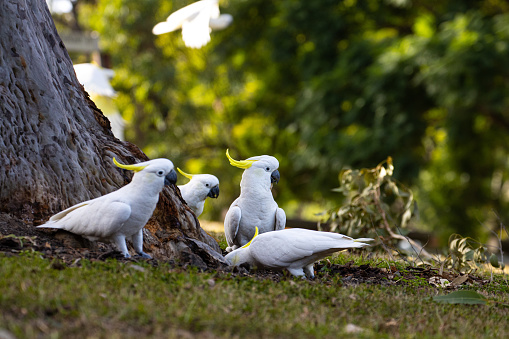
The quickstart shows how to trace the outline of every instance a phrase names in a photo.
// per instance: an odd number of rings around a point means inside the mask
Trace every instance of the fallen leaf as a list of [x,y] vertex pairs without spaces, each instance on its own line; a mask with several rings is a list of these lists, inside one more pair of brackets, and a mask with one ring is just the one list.
[[474,291],[456,291],[449,294],[440,296],[434,296],[433,299],[434,301],[442,303],[459,304],[486,304],[487,299],[480,294]]
[[451,286],[458,286],[462,284],[466,281],[468,280],[468,275],[462,275],[464,276],[460,276],[456,277],[451,283]]
[[390,319],[387,323],[386,321],[385,326],[389,327],[394,326],[398,326],[398,321],[397,323],[396,319],[392,319],[394,318]]

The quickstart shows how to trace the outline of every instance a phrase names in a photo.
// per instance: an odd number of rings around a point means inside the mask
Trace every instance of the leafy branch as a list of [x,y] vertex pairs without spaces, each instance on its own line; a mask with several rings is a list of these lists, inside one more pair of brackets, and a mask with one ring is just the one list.
[[[408,241],[416,252],[417,256],[422,255],[431,258],[430,254],[419,244],[405,235],[406,228],[410,220],[414,216],[416,209],[416,204],[411,190],[391,177],[394,171],[393,159],[389,157],[372,169],[365,168],[358,170],[347,169],[340,172],[339,177],[340,186],[332,191],[343,193],[345,203],[340,207],[326,212],[328,226],[330,231],[342,233],[353,237],[364,236],[375,232],[378,236],[380,231],[384,234],[389,242],[394,242],[400,240]],[[325,229],[324,224],[319,224],[319,229]]]

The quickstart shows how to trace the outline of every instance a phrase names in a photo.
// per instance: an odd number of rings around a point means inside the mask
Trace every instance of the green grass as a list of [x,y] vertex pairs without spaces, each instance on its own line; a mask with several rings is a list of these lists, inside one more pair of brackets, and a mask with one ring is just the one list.
[[[346,324],[353,324],[363,328],[363,332],[353,335],[360,337],[424,337],[509,337],[509,308],[502,305],[459,305],[439,304],[432,301],[432,296],[446,292],[419,284],[399,286],[360,285],[355,287],[344,287],[340,280],[301,280],[285,275],[279,283],[269,279],[233,276],[227,273],[201,273],[195,270],[184,270],[163,264],[153,267],[145,263],[123,263],[112,260],[105,262],[82,262],[81,267],[62,267],[34,253],[9,257],[0,254],[0,329],[7,329],[19,338],[46,337],[50,338],[87,337],[129,338],[136,337],[159,337],[286,338],[334,338],[345,335]],[[493,300],[509,304],[506,282],[486,286],[476,290]],[[341,254],[335,260],[339,262],[366,260]]]

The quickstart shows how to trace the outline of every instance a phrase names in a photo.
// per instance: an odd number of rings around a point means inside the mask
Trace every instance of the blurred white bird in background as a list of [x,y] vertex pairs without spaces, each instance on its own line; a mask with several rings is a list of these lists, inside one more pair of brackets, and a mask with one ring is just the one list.
[[181,28],[182,30],[182,37],[186,46],[192,48],[200,48],[207,44],[210,40],[210,34],[211,30],[220,30],[225,28],[231,24],[233,17],[229,14],[220,14],[219,6],[218,4],[219,0],[202,0],[191,4],[171,14],[166,21],[156,24],[153,29],[153,34],[158,35],[174,31]]
[[187,184],[178,186],[181,192],[182,197],[198,218],[203,212],[205,201],[207,197],[216,198],[219,196],[219,179],[213,175],[207,174],[195,174],[193,175],[183,172],[180,168],[176,168],[182,175],[190,180]]
[[62,14],[71,12],[73,8],[73,6],[70,0],[46,0],[47,3],[51,13],[53,13]]
[[156,159],[131,165],[122,165],[113,158],[114,163],[120,168],[131,170],[135,172],[130,183],[115,191],[97,198],[77,204],[51,217],[48,222],[37,227],[62,229],[82,236],[92,241],[100,240],[113,242],[125,257],[130,257],[126,244],[126,238],[131,240],[136,253],[145,258],[152,258],[143,251],[143,228],[153,213],[159,198],[159,194],[165,185],[176,184],[177,175],[170,160],[166,159]]
[[253,267],[260,269],[278,270],[287,269],[293,276],[303,276],[314,277],[314,263],[336,252],[344,249],[364,247],[370,245],[362,242],[374,240],[369,238],[354,239],[338,233],[316,231],[294,228],[268,232],[258,235],[258,230],[256,229],[255,235],[251,241],[242,247],[235,250],[226,255],[225,258],[231,265],[236,266],[246,263]]
[[110,83],[110,79],[114,76],[114,70],[103,68],[91,63],[75,64],[74,67],[75,71],[79,81],[84,87],[89,94],[91,99],[109,120],[111,124],[111,128],[114,136],[121,140],[124,140],[124,131],[126,123],[117,108],[113,100],[116,95],[116,93]]

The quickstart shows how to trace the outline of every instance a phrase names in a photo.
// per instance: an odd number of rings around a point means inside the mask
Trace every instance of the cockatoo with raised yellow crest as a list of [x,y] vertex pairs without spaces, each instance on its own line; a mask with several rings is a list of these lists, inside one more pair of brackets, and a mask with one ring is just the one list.
[[171,14],[166,21],[156,24],[153,28],[153,34],[158,35],[174,31],[181,28],[182,30],[182,37],[186,46],[192,48],[200,48],[207,44],[210,40],[210,34],[211,30],[220,30],[225,28],[233,22],[233,17],[229,14],[220,14],[219,5],[219,0],[202,0],[191,4]]
[[82,236],[92,241],[100,240],[113,242],[126,257],[130,257],[126,243],[126,238],[131,240],[135,251],[143,258],[151,258],[143,250],[143,228],[152,215],[158,201],[160,193],[165,185],[175,184],[177,177],[173,164],[170,160],[161,158],[130,165],[119,164],[114,157],[113,162],[120,168],[131,170],[135,172],[130,183],[115,191],[97,198],[77,204],[51,217],[48,222],[37,227],[62,229]]
[[219,195],[219,181],[216,176],[208,174],[194,174],[194,175],[183,172],[180,168],[176,168],[182,175],[190,180],[187,184],[177,186],[180,190],[182,197],[193,211],[197,217],[201,215],[203,211],[206,198],[208,197],[213,198],[217,198]]
[[343,249],[367,247],[369,245],[363,242],[374,240],[369,238],[354,239],[338,233],[315,231],[304,229],[292,228],[271,232],[267,232],[259,235],[255,231],[255,236],[246,245],[231,252],[224,257],[231,265],[236,266],[246,263],[253,267],[260,269],[278,270],[287,269],[293,276],[303,276],[314,277],[314,264],[315,262]]
[[238,161],[231,158],[227,149],[226,153],[231,165],[239,168],[244,169],[240,185],[240,195],[231,205],[225,217],[224,223],[224,227],[226,238],[228,245],[226,251],[230,252],[248,243],[253,237],[255,233],[256,226],[261,233],[284,229],[286,224],[286,215],[283,209],[279,208],[273,197],[271,190],[273,183],[278,183],[280,178],[278,169],[279,163],[275,157],[266,155],[251,157],[245,160]]

